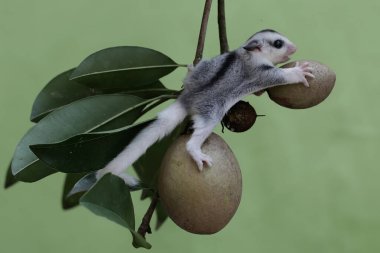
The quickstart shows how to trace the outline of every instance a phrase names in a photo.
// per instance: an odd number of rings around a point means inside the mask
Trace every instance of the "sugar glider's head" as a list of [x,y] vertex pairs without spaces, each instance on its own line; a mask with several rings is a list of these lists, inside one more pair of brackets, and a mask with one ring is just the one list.
[[291,55],[296,52],[296,46],[292,42],[282,35],[275,31],[270,29],[266,29],[256,33],[248,39],[246,43],[242,47],[246,50],[252,53],[265,58],[272,62],[274,64],[282,63],[289,60]]

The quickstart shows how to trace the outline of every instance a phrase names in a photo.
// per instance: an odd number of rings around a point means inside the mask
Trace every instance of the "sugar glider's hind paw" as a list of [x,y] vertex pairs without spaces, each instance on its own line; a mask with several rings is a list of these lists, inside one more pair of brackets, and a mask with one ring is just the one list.
[[195,162],[196,163],[199,170],[200,171],[204,170],[203,169],[204,163],[209,167],[211,167],[213,163],[212,158],[209,156],[203,153],[196,153],[198,154],[193,154],[192,157]]

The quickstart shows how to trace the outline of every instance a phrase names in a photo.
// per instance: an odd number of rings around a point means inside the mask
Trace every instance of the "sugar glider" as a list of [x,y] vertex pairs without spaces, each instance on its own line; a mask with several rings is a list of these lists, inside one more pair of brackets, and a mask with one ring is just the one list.
[[186,116],[190,116],[193,121],[193,132],[186,146],[187,150],[201,172],[204,165],[212,166],[212,158],[202,152],[201,147],[203,143],[212,132],[214,128],[222,119],[227,111],[244,96],[261,91],[274,86],[296,83],[302,83],[308,87],[306,76],[313,78],[312,69],[307,63],[299,64],[292,68],[279,68],[274,65],[289,61],[290,57],[296,50],[296,46],[288,39],[276,31],[269,29],[265,29],[254,34],[240,47],[235,50],[215,57],[208,60],[202,60],[194,67],[189,65],[189,71],[184,80],[184,89],[175,102],[159,113],[157,119],[140,132],[121,152],[102,169],[97,172],[98,179],[109,172],[120,177],[131,187],[135,187],[140,183],[137,179],[127,174],[124,170],[134,163],[151,145],[172,132],[174,128],[184,120]]

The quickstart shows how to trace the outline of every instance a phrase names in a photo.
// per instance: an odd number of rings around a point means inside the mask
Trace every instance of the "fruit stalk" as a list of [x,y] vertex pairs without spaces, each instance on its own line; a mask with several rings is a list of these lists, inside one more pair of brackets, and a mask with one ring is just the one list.
[[196,52],[196,54],[193,63],[194,66],[199,63],[200,60],[202,59],[204,46],[206,33],[208,20],[210,11],[211,9],[212,0],[206,0],[205,3],[203,15],[201,25]]
[[148,209],[143,218],[142,221],[141,225],[139,227],[137,232],[142,236],[145,238],[146,233],[151,233],[150,222],[155,209],[157,205],[159,200],[159,196],[157,192],[156,191],[152,198],[151,202]]
[[224,0],[218,0],[218,24],[219,32],[220,50],[221,54],[225,53],[229,51],[229,47],[227,37],[226,27],[225,14],[225,5]]

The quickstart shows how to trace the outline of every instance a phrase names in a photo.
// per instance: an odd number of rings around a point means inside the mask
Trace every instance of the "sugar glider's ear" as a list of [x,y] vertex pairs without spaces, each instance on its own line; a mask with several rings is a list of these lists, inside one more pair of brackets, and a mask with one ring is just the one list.
[[246,45],[243,46],[244,49],[248,51],[261,50],[262,44],[260,41],[256,40],[250,40],[252,41],[248,41]]

